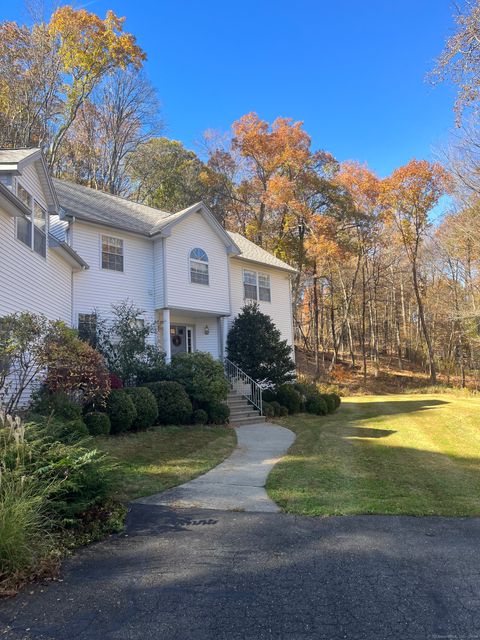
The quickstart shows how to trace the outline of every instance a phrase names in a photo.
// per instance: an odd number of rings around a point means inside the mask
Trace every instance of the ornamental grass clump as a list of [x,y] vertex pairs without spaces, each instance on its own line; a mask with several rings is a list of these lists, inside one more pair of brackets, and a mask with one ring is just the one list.
[[[59,439],[59,428],[62,424],[58,419],[31,415],[30,422],[25,422],[0,410],[0,591],[13,582],[16,572],[21,572],[25,579],[34,574],[54,555],[59,556],[65,547],[67,535],[74,542],[82,536],[85,541],[93,539],[90,532],[100,528],[104,536],[111,531],[108,509],[115,465],[109,457],[90,447],[91,441],[88,437]],[[74,422],[64,422],[65,428],[72,429]]]
[[48,492],[53,488],[50,483],[38,481],[34,474],[26,472],[25,465],[26,449],[24,425],[20,418],[11,416],[2,410],[0,414],[0,583],[5,576],[38,564],[53,548],[53,541],[49,534],[50,522],[48,516]]
[[21,476],[14,471],[4,470],[0,474],[0,582],[3,574],[6,575],[32,567],[40,562],[53,548],[54,542],[49,530],[51,524],[48,517],[48,491],[31,476]]

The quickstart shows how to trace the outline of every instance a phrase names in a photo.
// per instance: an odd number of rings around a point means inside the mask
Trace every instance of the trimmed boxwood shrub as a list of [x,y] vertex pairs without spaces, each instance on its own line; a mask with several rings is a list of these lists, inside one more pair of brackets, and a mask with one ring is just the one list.
[[331,394],[321,394],[321,398],[325,401],[326,405],[327,405],[328,413],[332,413],[336,408],[336,403],[334,399]]
[[317,387],[314,383],[303,383],[297,382],[293,384],[293,385],[300,395],[302,402],[302,409],[306,410],[306,406],[309,400],[312,400],[320,395],[319,391]]
[[125,388],[124,390],[132,400],[135,406],[137,414],[132,424],[131,429],[135,431],[145,430],[152,426],[156,421],[158,416],[158,407],[156,399],[151,390],[145,387],[135,387],[133,388]]
[[207,423],[208,419],[208,415],[206,411],[202,409],[198,409],[194,411],[193,417],[194,423],[200,425],[204,425]]
[[183,386],[177,382],[171,381],[159,381],[159,382],[146,383],[145,387],[151,391],[157,401],[158,411],[158,422],[161,424],[185,424],[190,422],[192,415],[192,404]]
[[284,417],[288,415],[289,412],[288,411],[287,407],[283,406],[280,406],[279,415],[280,417]]
[[281,406],[280,403],[275,400],[273,400],[270,404],[273,409],[275,417],[280,415],[280,410]]
[[329,412],[328,407],[324,399],[319,395],[311,398],[307,400],[305,409],[309,413],[319,415],[325,415]]
[[263,401],[270,403],[276,399],[276,394],[273,388],[269,388],[264,390],[263,389],[262,396]]
[[111,391],[106,403],[106,410],[111,422],[111,433],[121,433],[129,430],[131,427],[136,417],[137,412],[132,398],[126,393],[124,389],[117,389]]
[[263,415],[268,418],[274,417],[275,415],[275,411],[271,403],[266,402],[264,401],[262,406],[263,410]]
[[93,411],[88,413],[84,417],[84,421],[88,429],[88,432],[93,436],[102,435],[106,435],[110,434],[111,424],[109,416],[105,413]]
[[302,407],[302,398],[299,392],[295,389],[293,385],[289,384],[285,384],[280,386],[277,390],[276,399],[279,403],[287,408],[290,414],[296,413],[300,411]]
[[188,395],[195,408],[204,408],[206,404],[217,404],[226,401],[229,385],[224,373],[223,365],[209,353],[200,352],[184,353],[174,355],[168,370],[168,377],[173,381],[179,382]]
[[218,425],[223,424],[227,422],[230,415],[230,409],[226,404],[222,403],[215,403],[208,406],[208,413],[209,421],[213,423]]
[[90,435],[85,422],[81,419],[70,420],[66,421],[60,418],[54,419],[50,420],[49,429],[50,433],[59,441],[66,444],[74,444],[88,437]]
[[332,394],[329,394],[333,399],[335,403],[335,409],[337,409],[340,407],[341,403],[341,399],[339,395],[335,393],[330,393]]

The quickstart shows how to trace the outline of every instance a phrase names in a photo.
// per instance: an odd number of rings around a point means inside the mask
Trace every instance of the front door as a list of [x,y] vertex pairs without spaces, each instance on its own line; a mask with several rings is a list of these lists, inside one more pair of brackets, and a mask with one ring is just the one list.
[[185,353],[187,350],[187,326],[171,325],[170,329],[171,351],[172,356],[179,353]]

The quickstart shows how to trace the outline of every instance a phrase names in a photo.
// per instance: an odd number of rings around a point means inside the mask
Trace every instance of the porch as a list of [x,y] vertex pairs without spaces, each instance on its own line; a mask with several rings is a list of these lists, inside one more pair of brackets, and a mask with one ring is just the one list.
[[183,309],[166,309],[157,310],[158,343],[165,353],[167,362],[171,360],[172,356],[179,353],[191,353],[197,351],[209,352],[214,358],[224,358],[226,343],[226,338],[228,331],[228,317],[207,312],[194,311]]

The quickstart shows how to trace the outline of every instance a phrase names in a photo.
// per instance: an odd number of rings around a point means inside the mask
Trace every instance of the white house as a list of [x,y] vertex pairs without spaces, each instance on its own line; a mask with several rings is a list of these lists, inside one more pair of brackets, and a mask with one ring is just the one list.
[[206,351],[217,357],[223,356],[229,325],[246,301],[257,300],[263,312],[269,314],[285,339],[293,346],[293,332],[290,281],[295,269],[238,234],[226,231],[201,202],[176,213],[170,213],[68,182],[50,178],[40,149],[0,150],[0,316],[24,310],[45,314],[49,319],[61,319],[82,331],[88,330],[97,312],[108,315],[113,304],[129,299],[144,312],[146,321],[153,322],[158,329],[155,337],[168,359],[176,352]]

